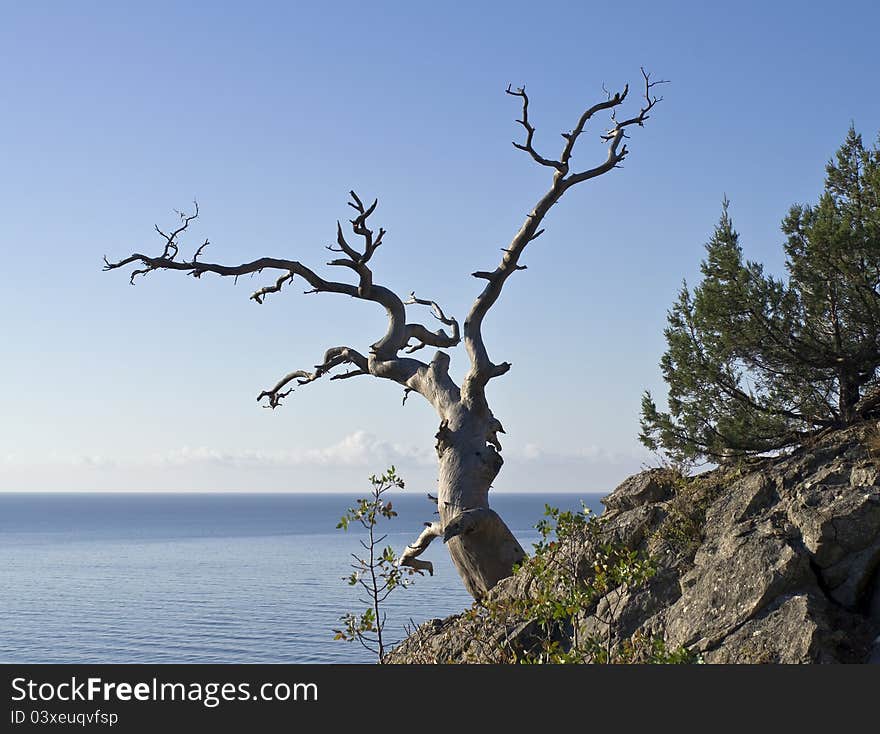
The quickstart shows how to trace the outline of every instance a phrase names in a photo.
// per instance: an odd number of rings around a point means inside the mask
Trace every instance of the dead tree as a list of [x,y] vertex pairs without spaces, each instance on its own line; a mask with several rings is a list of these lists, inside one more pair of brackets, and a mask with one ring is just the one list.
[[[177,228],[166,232],[155,227],[165,246],[156,256],[135,253],[114,263],[105,258],[105,271],[132,265],[131,280],[157,270],[179,270],[198,278],[207,273],[234,277],[274,270],[277,279],[250,295],[257,304],[299,278],[310,286],[306,293],[335,293],[374,302],[385,309],[388,319],[387,333],[363,351],[347,345],[329,348],[313,370],[292,370],[257,398],[276,409],[295,387],[306,385],[343,366],[348,370],[334,373],[329,379],[346,379],[367,375],[394,381],[404,387],[404,401],[411,391],[419,394],[435,408],[440,420],[435,444],[439,460],[438,521],[428,523],[415,542],[403,551],[399,563],[432,573],[432,563],[418,558],[435,538],[442,538],[467,589],[476,599],[481,597],[525,558],[524,550],[501,518],[489,505],[489,490],[503,463],[499,435],[505,431],[487,403],[485,391],[488,382],[508,372],[510,363],[491,359],[483,340],[483,321],[512,274],[527,267],[519,262],[527,245],[543,234],[542,223],[549,211],[570,188],[616,169],[627,155],[627,128],[643,125],[657,101],[652,89],[659,83],[642,69],[644,103],[636,114],[620,121],[616,113],[627,97],[629,86],[584,110],[571,132],[563,133],[564,142],[559,158],[545,158],[534,146],[535,128],[529,119],[529,99],[524,88],[507,88],[507,93],[520,99],[525,141],[512,143],[552,173],[551,186],[530,211],[494,270],[473,272],[473,276],[486,282],[460,330],[458,320],[446,314],[434,300],[417,298],[413,292],[406,300],[373,280],[372,260],[386,233],[383,228],[376,232],[367,224],[378,203],[367,205],[352,191],[350,205],[356,214],[350,221],[353,239],[337,221],[336,243],[327,247],[337,256],[326,264],[352,270],[354,282],[330,281],[295,259],[264,257],[238,265],[222,265],[201,260],[207,239],[188,260],[180,255],[180,239],[198,214],[197,205],[192,214],[181,213]],[[605,144],[605,159],[590,168],[574,169],[572,161],[574,149],[588,122],[599,112],[610,112],[610,125],[600,137]],[[448,350],[463,341],[471,366],[459,386],[450,375]],[[434,330],[420,322],[407,320],[406,309],[408,305],[425,306],[443,326]],[[430,361],[422,361],[409,355],[426,346],[437,348]]]

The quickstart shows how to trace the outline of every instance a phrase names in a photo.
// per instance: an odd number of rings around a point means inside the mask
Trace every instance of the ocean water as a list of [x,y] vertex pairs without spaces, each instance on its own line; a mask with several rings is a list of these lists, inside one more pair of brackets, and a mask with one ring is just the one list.
[[[357,644],[332,640],[341,614],[361,610],[356,591],[341,579],[349,573],[350,553],[358,551],[359,532],[335,530],[335,524],[357,495],[331,494],[0,494],[0,663],[371,663],[372,657]],[[404,635],[404,625],[459,612],[471,604],[441,541],[436,541],[422,557],[434,562],[435,576],[417,578],[413,586],[389,597],[387,635],[392,641]],[[600,495],[498,494],[491,501],[528,551],[537,536],[533,526],[542,516],[545,503],[564,508],[579,508],[581,498],[596,512],[601,512]],[[415,539],[424,521],[431,519],[434,508],[424,496],[401,494],[391,498],[400,515],[386,523],[387,540],[398,552]]]

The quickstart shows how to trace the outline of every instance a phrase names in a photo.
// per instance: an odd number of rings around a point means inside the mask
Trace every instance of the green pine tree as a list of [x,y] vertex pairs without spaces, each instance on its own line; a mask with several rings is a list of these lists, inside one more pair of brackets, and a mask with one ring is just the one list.
[[640,438],[645,445],[679,460],[715,460],[769,452],[797,444],[816,431],[848,425],[880,413],[880,245],[880,149],[865,149],[860,136],[851,127],[844,143],[826,168],[825,190],[816,205],[793,205],[784,222],[787,279],[765,274],[761,264],[745,260],[725,199],[719,223],[707,245],[700,284],[691,291],[685,283],[668,315],[667,346],[660,365],[668,388],[667,411],[660,410],[649,392],[643,396]]

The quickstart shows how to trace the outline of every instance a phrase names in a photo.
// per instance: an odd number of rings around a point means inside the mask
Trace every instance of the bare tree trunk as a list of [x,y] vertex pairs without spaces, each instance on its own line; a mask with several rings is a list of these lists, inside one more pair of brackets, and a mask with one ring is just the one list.
[[858,416],[856,407],[860,399],[860,388],[858,380],[852,374],[849,370],[841,368],[838,372],[839,398],[838,403],[838,407],[841,420],[846,424],[852,423]]
[[489,505],[489,490],[504,461],[496,447],[495,420],[479,419],[462,407],[453,414],[453,419],[441,425],[437,445],[440,462],[438,504],[440,519],[451,557],[469,593],[476,598],[481,598],[500,580],[510,575],[514,566],[526,558],[523,549],[502,519]]
[[438,522],[429,523],[416,541],[405,549],[399,563],[433,573],[433,563],[418,559],[435,538],[442,538],[468,592],[477,599],[481,598],[501,579],[511,575],[513,567],[525,559],[523,548],[501,518],[489,505],[489,490],[503,463],[498,433],[504,430],[485,405],[476,410],[467,406],[455,393],[447,393],[448,400],[440,400],[435,404],[443,420],[436,435],[439,470],[437,504],[440,518]]

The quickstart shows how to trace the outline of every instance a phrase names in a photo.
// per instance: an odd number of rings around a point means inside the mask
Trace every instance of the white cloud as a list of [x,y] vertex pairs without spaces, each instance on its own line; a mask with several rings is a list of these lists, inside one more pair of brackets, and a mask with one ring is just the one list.
[[532,463],[558,463],[609,464],[630,463],[634,461],[649,461],[652,456],[645,450],[637,448],[627,452],[613,451],[600,446],[591,445],[568,450],[563,450],[548,448],[532,443],[527,443],[520,451],[505,451],[505,457],[516,461]]
[[433,464],[436,459],[430,448],[410,446],[385,441],[364,430],[357,430],[331,445],[320,448],[294,448],[286,450],[270,450],[251,448],[229,450],[202,446],[185,446],[140,457],[123,458],[89,454],[67,455],[52,453],[39,462],[10,454],[4,457],[6,466],[22,466],[38,463],[51,465],[96,468],[170,468],[200,465],[211,465],[221,467],[264,468],[345,466],[352,467],[384,467],[396,462],[401,463]]
[[[140,455],[118,456],[84,453],[78,455],[50,452],[42,457],[14,454],[0,455],[0,490],[219,491],[343,491],[362,486],[366,477],[393,464],[405,475],[408,487],[426,491],[436,491],[437,459],[431,444],[412,445],[385,441],[366,430],[357,430],[324,447],[293,447],[281,450],[254,448],[224,449],[208,446],[188,446]],[[651,459],[644,450],[612,451],[593,445],[568,450],[533,443],[504,449],[505,465],[494,486],[503,491],[608,491],[627,476],[640,470]]]
[[433,458],[427,449],[384,441],[364,430],[359,430],[345,436],[335,444],[321,448],[278,450],[246,449],[236,450],[221,450],[205,447],[184,447],[151,456],[147,462],[153,465],[171,465],[176,466],[200,463],[207,463],[231,466],[313,466],[322,467],[338,465],[349,466],[384,466],[389,463],[406,461],[424,464],[433,462]]

